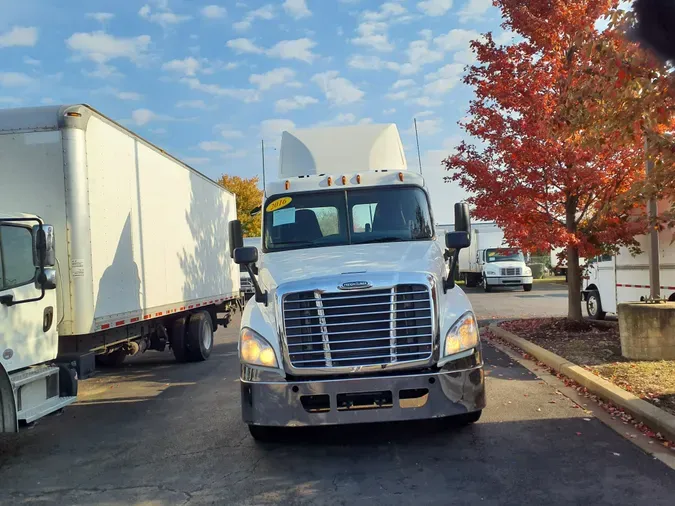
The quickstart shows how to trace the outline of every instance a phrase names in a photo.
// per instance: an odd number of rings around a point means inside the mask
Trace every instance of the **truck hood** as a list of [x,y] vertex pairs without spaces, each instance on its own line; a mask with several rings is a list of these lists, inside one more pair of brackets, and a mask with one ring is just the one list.
[[303,280],[315,277],[321,277],[353,273],[386,272],[421,272],[434,274],[436,277],[443,276],[445,272],[441,250],[435,240],[423,241],[399,242],[339,246],[285,251],[265,254],[260,265],[260,275],[262,283],[270,289],[287,282]]

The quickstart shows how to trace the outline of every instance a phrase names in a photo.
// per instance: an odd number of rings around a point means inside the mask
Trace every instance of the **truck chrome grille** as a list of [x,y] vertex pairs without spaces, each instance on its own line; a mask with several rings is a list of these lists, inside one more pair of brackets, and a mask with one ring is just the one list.
[[504,276],[520,276],[521,274],[521,268],[501,268],[501,275]]
[[283,316],[287,343],[291,365],[298,369],[369,366],[418,361],[430,359],[433,349],[432,305],[428,287],[421,284],[402,284],[389,289],[373,289],[350,292],[327,293],[316,291],[307,291],[288,294],[283,299]]

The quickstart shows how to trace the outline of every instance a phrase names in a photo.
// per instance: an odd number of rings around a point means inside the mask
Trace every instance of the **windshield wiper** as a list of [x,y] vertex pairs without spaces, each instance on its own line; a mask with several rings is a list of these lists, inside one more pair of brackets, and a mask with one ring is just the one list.
[[402,242],[412,240],[414,239],[404,239],[400,237],[390,236],[388,237],[383,237],[356,243],[359,244],[377,243],[388,242]]

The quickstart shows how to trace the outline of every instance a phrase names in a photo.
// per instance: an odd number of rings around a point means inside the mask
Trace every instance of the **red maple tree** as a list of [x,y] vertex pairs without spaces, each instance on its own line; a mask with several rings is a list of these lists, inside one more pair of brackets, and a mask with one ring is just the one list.
[[618,197],[627,192],[635,181],[643,177],[642,142],[638,135],[633,141],[611,136],[602,142],[588,143],[584,131],[592,119],[588,114],[589,99],[604,90],[589,87],[589,69],[598,64],[590,49],[609,34],[596,31],[595,23],[616,8],[616,0],[494,0],[504,16],[504,28],[519,33],[523,41],[507,46],[498,46],[489,34],[481,41],[471,42],[479,63],[470,67],[464,81],[475,89],[475,99],[470,103],[469,120],[462,126],[483,145],[460,144],[454,155],[442,162],[452,175],[445,180],[455,180],[472,195],[469,199],[478,218],[495,221],[503,229],[508,242],[529,251],[565,247],[568,266],[568,319],[581,320],[581,271],[578,258],[614,250],[623,245],[635,245],[633,237],[643,229],[644,223],[631,217],[635,203]]

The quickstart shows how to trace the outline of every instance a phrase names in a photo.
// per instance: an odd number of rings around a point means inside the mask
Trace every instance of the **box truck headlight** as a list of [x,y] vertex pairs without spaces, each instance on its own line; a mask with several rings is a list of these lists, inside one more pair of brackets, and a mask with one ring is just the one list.
[[474,316],[472,312],[467,312],[453,325],[446,335],[445,344],[445,356],[452,355],[478,346],[479,340],[479,333],[477,324]]
[[497,274],[497,272],[496,271],[492,269],[489,269],[485,271],[486,275],[491,276],[496,276]]
[[527,267],[525,267],[523,271],[524,275],[526,276],[530,276],[532,275],[532,271],[531,268]]
[[262,337],[250,329],[246,328],[241,330],[240,341],[240,358],[242,362],[249,364],[273,368],[277,368],[278,364],[274,350],[268,342]]

